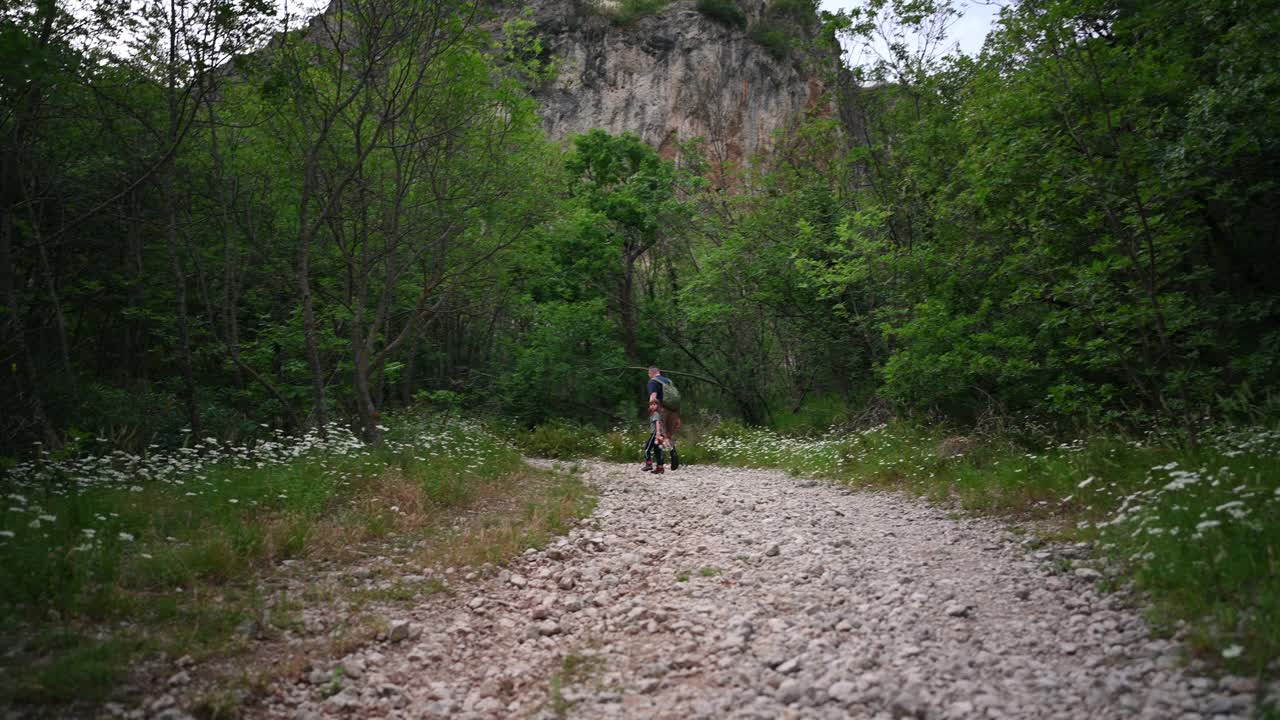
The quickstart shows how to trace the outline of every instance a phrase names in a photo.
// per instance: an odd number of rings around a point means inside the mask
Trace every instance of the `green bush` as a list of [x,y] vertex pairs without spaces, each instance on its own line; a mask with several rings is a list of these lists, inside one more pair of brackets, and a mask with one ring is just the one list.
[[631,390],[613,376],[598,369],[626,365],[626,357],[617,338],[616,326],[609,320],[605,303],[600,300],[572,303],[545,303],[537,310],[534,329],[526,336],[515,360],[500,378],[499,383],[504,408],[507,413],[530,425],[546,422],[555,417],[612,417],[612,410]]
[[778,60],[785,60],[792,50],[792,42],[790,34],[781,26],[768,21],[763,20],[753,25],[749,31],[749,36],[764,48],[773,57]]
[[783,434],[811,436],[829,432],[832,427],[845,421],[850,415],[849,407],[842,398],[835,396],[819,396],[807,400],[797,409],[793,411],[784,409],[774,414],[773,427]]
[[615,23],[625,26],[629,25],[642,18],[658,14],[667,6],[667,0],[622,0],[617,7],[610,13]]
[[775,0],[770,5],[767,11],[768,16],[783,19],[801,25],[805,25],[816,22],[819,5],[813,0]]
[[516,434],[514,439],[517,446],[524,452],[534,456],[555,459],[576,459],[596,455],[601,447],[601,433],[593,428],[560,420],[556,420]]
[[728,26],[745,29],[747,25],[747,20],[746,16],[733,0],[698,0],[696,6],[697,10],[710,18]]

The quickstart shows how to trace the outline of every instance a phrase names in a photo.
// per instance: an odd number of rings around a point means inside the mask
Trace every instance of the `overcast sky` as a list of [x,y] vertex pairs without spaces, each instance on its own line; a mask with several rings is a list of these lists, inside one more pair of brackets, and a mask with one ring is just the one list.
[[[997,18],[1001,4],[1001,0],[954,0],[954,7],[961,13],[961,17],[950,27],[947,42],[948,48],[957,43],[964,54],[975,55],[981,48],[985,37]],[[821,0],[821,9],[829,11],[848,10],[863,4],[857,0]]]

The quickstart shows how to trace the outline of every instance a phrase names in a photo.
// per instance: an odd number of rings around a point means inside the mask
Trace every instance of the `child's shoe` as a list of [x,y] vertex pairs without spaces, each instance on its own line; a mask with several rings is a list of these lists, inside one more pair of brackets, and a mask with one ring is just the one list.
[[648,472],[653,471],[654,467],[651,461],[647,461],[642,465],[641,470],[644,472]]
[[652,469],[654,475],[658,474],[663,474],[665,471],[663,465],[658,465]]

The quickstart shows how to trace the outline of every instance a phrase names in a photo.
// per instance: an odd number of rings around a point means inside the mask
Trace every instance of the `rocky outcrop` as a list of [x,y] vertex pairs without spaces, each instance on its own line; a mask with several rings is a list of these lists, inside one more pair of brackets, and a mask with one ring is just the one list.
[[[772,146],[774,134],[821,101],[823,84],[805,72],[797,61],[776,59],[742,29],[717,22],[697,10],[693,0],[672,1],[659,13],[622,26],[609,16],[609,9],[589,1],[541,0],[532,4],[536,32],[559,65],[555,79],[536,91],[548,132],[556,140],[597,127],[613,133],[632,131],[667,157],[676,155],[677,143],[702,136],[710,162],[739,162]],[[765,11],[763,0],[747,0],[740,5],[754,22]]]

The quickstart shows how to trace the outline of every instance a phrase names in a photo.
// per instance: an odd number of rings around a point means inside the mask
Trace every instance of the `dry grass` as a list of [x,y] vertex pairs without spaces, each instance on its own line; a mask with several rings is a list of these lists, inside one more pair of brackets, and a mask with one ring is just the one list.
[[467,512],[464,521],[456,530],[423,548],[418,557],[424,562],[432,561],[455,567],[499,563],[522,552],[529,547],[541,546],[552,536],[565,533],[576,520],[589,514],[594,505],[594,498],[577,478],[530,469],[487,487],[475,508]]
[[[414,482],[399,471],[387,471],[370,486],[372,494],[350,510],[315,524],[307,544],[309,561],[327,557],[342,569],[357,570],[356,561],[384,557],[389,568],[460,567],[501,563],[562,533],[591,511],[596,500],[580,478],[526,467],[504,476],[476,484],[467,503],[449,508],[413,501]],[[396,583],[384,589],[351,586],[339,581],[316,579],[294,601],[305,606],[309,614],[325,613],[338,622],[318,636],[298,638],[285,635],[238,648],[238,652],[216,652],[204,678],[207,696],[219,698],[235,692],[252,700],[274,679],[299,677],[311,668],[333,662],[374,640],[387,626],[387,616],[446,589],[437,579],[415,584]],[[396,505],[402,511],[389,517],[386,532],[372,532],[362,523],[352,523],[352,518],[383,512]],[[373,571],[372,580],[396,574]],[[294,572],[306,574],[308,562]]]
[[[127,628],[107,618],[64,621],[61,627],[79,637],[121,638],[128,646],[103,645],[104,650],[82,659],[44,641],[43,626],[8,627],[4,643],[35,659],[66,657],[91,669],[109,660],[117,667],[129,668],[128,677],[107,681],[113,699],[129,703],[170,690],[162,684],[174,671],[173,658],[191,654],[198,662],[183,702],[213,717],[238,716],[238,706],[260,696],[274,679],[298,677],[313,667],[338,659],[373,640],[391,615],[447,589],[439,577],[415,583],[387,582],[405,574],[422,574],[423,568],[501,563],[571,527],[594,506],[594,499],[579,478],[526,467],[513,456],[512,461],[481,475],[462,471],[454,478],[456,492],[444,499],[429,497],[420,478],[395,463],[359,480],[359,487],[315,518],[274,510],[244,518],[261,540],[251,556],[235,548],[229,535],[205,534],[194,539],[204,556],[225,559],[224,571],[205,572],[165,586],[149,579],[142,558],[128,558],[116,592],[118,599],[137,619]],[[38,700],[50,717],[96,717],[102,697],[91,699],[40,681]],[[134,664],[133,658],[164,652],[169,660]],[[73,699],[70,704],[49,698],[55,691]],[[40,676],[60,673],[60,665],[50,665]]]

